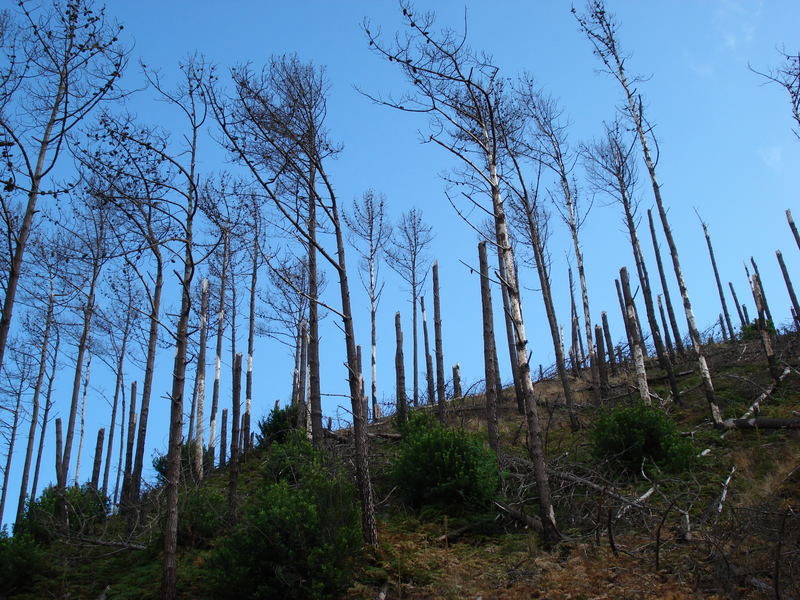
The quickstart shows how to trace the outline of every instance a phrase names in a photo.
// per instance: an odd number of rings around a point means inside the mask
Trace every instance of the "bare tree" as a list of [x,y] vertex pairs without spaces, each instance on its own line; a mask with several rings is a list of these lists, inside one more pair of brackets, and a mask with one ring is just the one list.
[[[380,262],[385,246],[391,235],[391,226],[385,219],[385,197],[371,189],[364,192],[360,201],[354,200],[350,214],[345,211],[342,215],[353,237],[362,241],[366,245],[363,250],[359,248],[358,244],[354,244],[361,257],[361,282],[367,292],[370,302],[371,336],[371,399],[373,419],[380,418],[380,409],[377,398],[377,370],[376,366],[377,348],[377,338],[376,329],[377,311],[384,285],[379,278]],[[368,277],[364,278],[365,272]]]
[[492,303],[486,247],[485,241],[478,244],[479,256],[479,271],[482,308],[485,384],[485,396],[487,415],[487,424],[489,444],[492,449],[496,451],[499,449],[499,438],[497,416],[497,401],[496,384],[499,376],[496,355]]
[[[13,250],[0,320],[0,366],[3,362],[25,252],[41,195],[58,190],[47,190],[44,186],[60,161],[67,136],[100,102],[109,97],[126,61],[126,52],[117,39],[122,26],[107,21],[103,9],[95,9],[92,0],[69,0],[64,2],[54,2],[50,8],[42,8],[25,1],[18,3],[18,23],[5,32],[2,41],[3,65],[0,69],[0,134],[2,161],[6,166],[5,190],[25,194],[24,206],[13,235]],[[10,209],[3,198],[3,212]]]
[[766,72],[759,72],[751,68],[754,72],[763,77],[769,82],[777,84],[785,89],[789,96],[791,110],[792,116],[798,126],[794,131],[796,137],[800,138],[800,53],[794,54],[790,54],[781,49],[780,53],[784,63]]
[[407,420],[407,410],[406,387],[404,359],[403,344],[403,333],[402,333],[400,312],[395,312],[395,330],[396,344],[395,361],[396,383],[396,413],[398,424],[403,425]]
[[702,347],[699,332],[681,267],[678,253],[661,194],[661,189],[656,176],[656,162],[653,158],[650,148],[650,142],[653,138],[652,128],[645,117],[641,96],[637,95],[635,87],[642,79],[637,77],[629,79],[624,63],[626,56],[618,49],[616,37],[618,26],[613,16],[605,8],[602,0],[588,0],[586,14],[579,16],[573,8],[582,30],[591,42],[596,54],[603,62],[608,72],[615,78],[622,88],[625,96],[625,111],[636,131],[650,179],[655,200],[672,259],[673,267],[682,298],[691,340],[697,357],[703,388],[715,426],[720,425],[722,418],[716,400],[710,373]]
[[428,141],[439,146],[457,158],[462,166],[457,178],[466,188],[472,201],[478,202],[477,194],[489,199],[491,208],[481,207],[495,222],[495,243],[506,267],[504,284],[509,295],[509,309],[514,327],[517,348],[516,356],[525,402],[529,432],[529,448],[534,465],[540,510],[546,539],[552,541],[558,538],[547,472],[545,468],[541,431],[530,372],[527,342],[521,307],[520,291],[514,266],[514,253],[510,243],[501,179],[506,158],[503,140],[513,131],[513,118],[508,114],[503,92],[504,80],[488,57],[475,55],[466,44],[465,36],[449,30],[434,32],[435,26],[433,14],[416,14],[408,3],[401,4],[405,33],[386,43],[380,34],[373,34],[367,21],[363,26],[369,42],[378,54],[399,67],[414,90],[396,99],[390,98],[379,101],[394,108],[424,113],[432,120]]
[[427,255],[426,251],[433,239],[432,228],[424,223],[420,209],[414,207],[402,214],[399,222],[394,229],[391,242],[387,247],[386,251],[389,264],[408,285],[411,294],[412,312],[412,345],[413,377],[413,403],[416,407],[419,403],[418,360],[418,332],[417,305],[426,279],[430,264],[430,259]]
[[[335,271],[339,279],[341,309],[334,311],[341,317],[345,340],[346,358],[354,431],[356,478],[362,512],[362,530],[365,542],[372,545],[378,542],[370,477],[365,415],[360,383],[361,375],[357,371],[357,356],[343,232],[337,196],[326,168],[328,159],[338,151],[325,129],[326,105],[326,84],[323,70],[311,64],[303,64],[295,57],[274,57],[268,66],[259,75],[246,66],[232,71],[236,96],[226,101],[212,90],[215,113],[226,140],[226,144],[236,159],[248,168],[259,186],[290,229],[316,251]],[[301,183],[308,199],[323,215],[335,241],[335,251],[329,252],[316,236],[315,229],[299,218],[287,203],[282,187],[286,181],[280,177],[285,173],[290,182]],[[312,405],[312,425],[317,416],[316,407]],[[311,301],[318,304],[319,300],[312,289]]]

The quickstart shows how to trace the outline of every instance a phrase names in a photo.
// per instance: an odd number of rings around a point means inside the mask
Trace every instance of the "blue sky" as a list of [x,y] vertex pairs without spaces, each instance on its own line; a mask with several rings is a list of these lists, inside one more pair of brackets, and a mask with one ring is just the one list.
[[[799,273],[800,257],[783,214],[790,207],[800,219],[800,141],[793,135],[787,93],[754,74],[747,65],[764,71],[778,62],[777,48],[798,52],[800,4],[793,1],[762,2],[711,0],[700,2],[607,2],[620,21],[619,43],[630,55],[627,70],[650,77],[640,85],[660,144],[659,176],[698,321],[703,329],[712,325],[721,309],[695,208],[709,224],[723,281],[733,281],[739,297],[755,313],[741,262],[753,256],[759,264],[771,307],[779,323],[789,322],[789,301],[773,252],[781,248],[791,274]],[[125,84],[138,85],[137,59],[162,70],[167,81],[177,73],[177,61],[196,51],[219,66],[222,81],[229,66],[250,62],[258,68],[273,54],[292,53],[326,67],[330,88],[328,123],[332,138],[343,142],[344,150],[330,170],[341,202],[347,204],[369,187],[385,194],[392,219],[416,205],[436,235],[429,254],[440,262],[446,371],[455,362],[461,363],[465,385],[483,378],[479,282],[462,263],[477,264],[476,236],[456,215],[444,196],[442,174],[457,165],[441,149],[418,142],[427,125],[425,118],[377,106],[356,91],[357,87],[376,94],[407,90],[399,71],[369,52],[360,24],[365,17],[390,36],[402,23],[394,2],[170,2],[111,2],[107,10],[125,25],[125,35],[135,42]],[[569,123],[572,148],[601,135],[603,121],[612,120],[621,98],[617,86],[600,69],[565,2],[433,2],[417,2],[417,10],[436,10],[440,26],[467,27],[470,46],[491,53],[507,78],[529,71],[545,90],[559,99]],[[600,310],[608,311],[614,338],[623,336],[613,279],[621,266],[634,267],[619,207],[597,197],[582,233],[593,321],[599,323]],[[406,334],[406,358],[410,369],[411,338],[408,293],[398,278],[384,267],[387,284],[379,315],[379,396],[393,397],[394,311],[401,310]],[[255,419],[267,413],[276,399],[287,401],[291,382],[291,359],[283,346],[262,339],[255,354]],[[533,365],[552,363],[552,348],[534,272],[523,268],[524,306]],[[322,392],[345,394],[344,344],[331,314],[322,330]],[[97,369],[93,374],[93,404],[89,414],[81,480],[89,478],[95,431],[107,421],[114,380]],[[569,315],[566,274],[570,246],[565,229],[554,216],[550,249],[557,309],[566,329]],[[168,387],[172,351],[166,352],[159,368],[151,412],[150,447],[163,451],[167,435],[167,402],[162,399]],[[143,119],[170,128],[175,116],[145,91],[132,99],[132,108]],[[351,276],[356,313],[356,333],[365,350],[369,345],[369,306],[355,276]],[[226,156],[209,140],[204,148],[203,168],[213,172],[225,167]],[[346,417],[349,400],[333,395],[324,400],[325,415]],[[67,416],[68,376],[57,391],[59,416]],[[652,206],[652,193],[640,184],[641,212]],[[336,280],[329,274],[328,299],[336,305]],[[592,197],[579,169],[576,173],[585,200]],[[16,505],[13,482],[5,518]],[[652,255],[648,235],[641,231],[648,261]],[[52,478],[52,443],[44,477]],[[15,461],[11,481],[17,481],[21,461]],[[142,378],[131,365],[126,380]],[[501,355],[504,378],[509,378],[507,362]],[[352,270],[358,265],[354,252],[348,259]]]

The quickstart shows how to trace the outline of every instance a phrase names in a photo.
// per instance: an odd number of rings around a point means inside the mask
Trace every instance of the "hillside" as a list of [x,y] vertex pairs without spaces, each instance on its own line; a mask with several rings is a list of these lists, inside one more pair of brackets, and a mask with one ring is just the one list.
[[[472,598],[789,598],[800,597],[800,446],[799,442],[800,378],[797,371],[800,339],[796,333],[777,335],[777,355],[786,369],[780,385],[760,402],[760,417],[785,418],[784,429],[716,430],[711,426],[700,380],[689,359],[678,364],[682,404],[663,406],[698,458],[688,467],[672,470],[645,463],[638,471],[623,471],[618,460],[598,457],[590,444],[597,421],[608,407],[638,404],[629,365],[622,365],[599,412],[591,403],[590,376],[582,372],[576,380],[581,430],[571,431],[556,380],[546,379],[535,384],[546,446],[547,464],[561,540],[548,548],[539,534],[534,482],[525,444],[525,423],[508,388],[499,407],[501,482],[493,502],[473,511],[451,506],[411,507],[391,474],[403,438],[391,417],[369,426],[371,465],[380,541],[377,548],[342,558],[354,575],[333,596],[351,599]],[[68,530],[56,519],[43,521],[48,507],[34,520],[33,541],[16,546],[4,541],[1,574],[23,579],[7,598],[157,598],[160,578],[160,530],[165,502],[160,486],[147,492],[136,523],[77,503],[70,506],[71,521]],[[210,598],[220,594],[220,580],[236,577],[235,568],[220,574],[217,553],[226,545],[224,534],[230,531],[228,501],[229,471],[217,469],[197,487],[188,470],[181,485],[178,584],[181,598]],[[312,477],[297,460],[316,461],[322,473],[331,473],[328,502],[326,514],[341,514],[357,501],[340,495],[334,462],[352,469],[350,430],[331,431],[321,458],[310,458],[309,451],[284,450],[279,442],[255,450],[240,461],[237,503],[239,520],[277,468],[296,470],[285,489],[304,486]],[[705,347],[724,418],[740,417],[772,382],[757,338],[731,343],[716,343]],[[485,400],[480,394],[448,402],[447,426],[485,435]],[[648,375],[654,397],[667,398],[670,393],[659,370],[650,365]],[[312,548],[286,548],[277,560],[307,560]],[[288,503],[286,520],[304,528],[302,506]],[[321,553],[342,552],[352,541],[336,538],[335,544]],[[260,597],[287,597],[276,589]],[[236,597],[237,589],[227,589],[223,597]]]

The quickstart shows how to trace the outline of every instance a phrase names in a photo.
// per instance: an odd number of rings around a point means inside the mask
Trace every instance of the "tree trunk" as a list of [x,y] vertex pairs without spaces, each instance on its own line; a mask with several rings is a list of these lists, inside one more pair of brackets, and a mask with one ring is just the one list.
[[665,337],[664,341],[671,360],[674,363],[676,356],[672,342],[667,321],[664,310],[661,294],[657,294],[657,301],[659,314]]
[[418,327],[416,287],[417,285],[416,276],[416,267],[414,267],[412,277],[412,352],[413,384],[413,407],[419,406],[419,392],[418,385],[419,381],[418,372]]
[[3,479],[2,490],[0,493],[0,515],[4,514],[5,503],[9,486],[10,474],[16,435],[18,426],[21,406],[22,393],[20,390],[16,395],[16,403],[8,439],[6,462],[3,474]]
[[47,425],[49,421],[49,412],[53,405],[52,396],[54,387],[53,383],[55,379],[59,352],[60,348],[60,336],[57,328],[55,331],[56,341],[53,353],[51,370],[48,375],[48,386],[45,401],[45,408],[42,420],[42,424],[37,452],[36,464],[34,470],[34,474],[30,497],[35,499],[38,486],[38,482],[46,433]]
[[798,329],[800,329],[800,304],[798,304],[798,300],[793,287],[789,274],[782,256],[781,252],[776,250],[776,256],[782,273],[792,305],[795,317],[795,324]]
[[109,432],[105,468],[103,476],[102,493],[105,498],[108,494],[108,483],[113,449],[114,435],[116,427],[116,418],[118,407],[119,397],[124,391],[124,372],[123,374],[124,361],[131,324],[133,317],[133,308],[129,305],[126,315],[126,319],[123,331],[123,336],[116,368],[116,375],[115,388]]
[[92,354],[90,350],[87,358],[87,362],[84,377],[82,398],[81,405],[81,412],[79,438],[79,442],[76,460],[75,476],[74,480],[75,486],[79,486],[79,475],[82,452],[85,430],[85,420],[86,402],[87,398]]
[[780,370],[777,363],[774,351],[774,344],[767,319],[765,304],[763,293],[758,276],[755,273],[750,279],[751,288],[753,295],[757,311],[757,323],[760,334],[762,345],[767,361],[771,377],[776,384],[779,380]]
[[428,332],[426,311],[424,305],[424,296],[419,296],[423,325],[424,350],[426,362],[426,373],[427,395],[428,395],[427,402],[429,405],[433,405],[435,398],[435,387],[433,371],[433,364],[432,357],[430,353],[429,337]]
[[204,277],[201,281],[201,304],[199,330],[200,329],[199,349],[197,361],[196,381],[197,394],[196,427],[195,439],[188,442],[194,442],[194,471],[198,482],[204,478],[204,408],[206,388],[205,384],[206,374],[206,356],[208,325],[209,291],[209,280]]
[[[521,415],[525,414],[524,398],[522,392],[518,366],[515,354],[516,352],[516,343],[514,336],[513,324],[510,317],[510,311],[508,301],[508,295],[505,285],[501,283],[501,294],[505,327],[506,331],[506,338],[511,365],[514,388],[518,411]],[[506,279],[505,264],[501,254],[498,250],[497,254],[498,262],[498,276],[503,283]]]
[[219,467],[221,469],[225,468],[227,463],[227,458],[226,454],[227,448],[227,425],[228,409],[222,409],[222,415],[220,435],[220,444]]
[[404,355],[403,357],[403,336],[401,327],[400,312],[398,311],[395,315],[396,347],[395,361],[396,377],[396,412],[398,424],[403,425],[407,419],[407,414],[405,388]]
[[33,392],[31,416],[31,422],[29,430],[24,464],[22,473],[19,498],[15,522],[16,527],[20,527],[26,502],[28,481],[35,439],[36,429],[38,424],[40,403],[40,395],[46,371],[50,337],[53,319],[54,293],[51,285],[45,321],[45,326],[39,360],[39,367]]
[[675,315],[672,303],[661,256],[651,210],[649,208],[647,212],[654,251],[665,303],[671,326],[676,350],[681,357],[685,356],[685,351]]
[[706,223],[701,221],[702,226],[707,244],[711,263],[723,312],[724,319],[731,337],[735,337],[735,333],[733,329],[732,324],[719,274],[712,245],[709,232]]
[[256,295],[258,271],[258,236],[255,232],[252,251],[253,259],[250,281],[249,314],[248,331],[248,345],[247,350],[248,354],[247,363],[245,401],[245,414],[243,426],[243,438],[245,441],[245,451],[251,451],[250,439],[253,391],[253,359],[255,339],[256,307]]
[[445,386],[442,329],[439,280],[438,261],[434,261],[432,269],[433,273],[434,315],[435,352],[436,356],[437,390],[437,410],[440,422],[445,423]]
[[[300,357],[298,375],[298,391],[297,395],[298,425],[304,430],[309,431],[311,428],[311,417],[310,408],[306,394],[306,384],[308,377],[308,351],[309,339],[306,322],[302,321],[300,325]],[[313,431],[310,438],[313,440]]]
[[788,223],[793,234],[795,240],[799,250],[800,248],[800,235],[794,222],[792,217],[791,210],[787,208],[786,215]]
[[627,309],[620,284],[618,279],[615,279],[615,284],[622,317],[626,332],[626,334],[629,350],[632,352],[634,337],[631,328],[631,323],[629,318]]
[[134,446],[137,421],[136,403],[137,389],[137,381],[131,382],[129,414],[125,463],[123,478],[123,491],[121,499],[122,504],[121,508],[125,508],[124,503],[130,501],[130,497],[126,498],[125,490],[130,489],[132,485],[134,454]]
[[456,363],[452,368],[453,376],[453,398],[462,398],[463,396],[461,384],[460,371],[460,364]]
[[230,242],[229,237],[230,233],[226,228],[223,232],[223,256],[221,266],[219,289],[220,298],[217,322],[217,331],[215,353],[215,367],[213,387],[208,450],[210,463],[213,467],[215,463],[217,413],[219,406],[222,349],[224,328],[225,298],[227,286],[227,276],[228,260]]
[[486,241],[478,243],[480,274],[480,287],[482,307],[485,390],[486,413],[489,445],[496,453],[499,448],[496,383],[498,376],[495,352],[494,323],[486,247]]
[[757,264],[751,256],[750,260],[754,270],[754,274],[757,279],[761,296],[761,300],[763,304],[763,309],[766,315],[767,320],[775,326],[775,322],[772,316],[767,299],[764,288],[763,284]]
[[309,295],[310,299],[309,314],[308,366],[309,374],[309,404],[311,419],[312,440],[315,446],[320,447],[324,438],[322,419],[320,369],[320,351],[318,305],[318,279],[316,239],[317,226],[316,211],[317,198],[315,188],[316,171],[312,164],[309,181],[308,241]]
[[604,335],[607,348],[608,360],[612,375],[616,375],[617,371],[616,362],[614,354],[614,347],[609,328],[606,311],[602,311],[601,314]]
[[99,485],[100,472],[102,460],[102,454],[105,430],[104,428],[100,428],[97,435],[97,439],[94,457],[93,468],[91,482],[91,487],[97,492]]
[[[160,320],[160,306],[163,287],[163,261],[157,243],[153,242],[151,247],[156,263],[156,274],[152,297],[149,325],[147,355],[138,422],[138,430],[131,474],[127,488],[123,483],[123,506],[133,507],[138,500],[140,491],[148,422],[150,400],[152,393],[152,385],[155,368]],[[135,400],[132,396],[131,403],[135,405]]]
[[738,315],[740,319],[742,330],[748,323],[743,312],[743,308],[740,304],[737,297],[735,290],[731,282],[729,282],[729,285],[731,292],[737,311]]
[[[595,324],[595,336],[597,347],[596,355],[600,385],[600,392],[599,396],[601,401],[608,398],[609,394],[609,384],[608,371],[605,360],[605,352],[603,336],[603,331],[601,327]],[[600,402],[596,403],[599,407]]]
[[232,435],[230,451],[229,483],[228,496],[228,520],[230,524],[235,524],[237,517],[237,496],[238,474],[239,450],[240,446],[239,437],[240,432],[239,427],[241,384],[242,354],[237,352],[234,361],[232,411]]
[[627,269],[624,267],[620,269],[620,277],[626,309],[626,313],[629,323],[629,328],[632,333],[631,348],[640,397],[643,403],[648,406],[652,404],[650,396],[643,354],[641,348],[642,342],[639,336],[639,330],[630,287]]

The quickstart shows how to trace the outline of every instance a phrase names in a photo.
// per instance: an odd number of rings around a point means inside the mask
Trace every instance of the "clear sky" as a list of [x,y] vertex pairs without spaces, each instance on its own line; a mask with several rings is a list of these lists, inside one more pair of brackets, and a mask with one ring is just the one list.
[[[621,23],[618,42],[629,55],[627,70],[650,77],[641,86],[660,145],[659,175],[700,328],[710,328],[721,310],[696,209],[709,225],[723,282],[733,281],[740,299],[755,313],[741,261],[758,260],[773,313],[779,324],[789,323],[789,301],[773,252],[781,248],[792,276],[798,273],[800,258],[783,214],[790,207],[800,219],[800,142],[793,134],[788,97],[783,89],[767,84],[747,66],[766,71],[779,61],[778,47],[796,53],[800,48],[800,2],[710,0],[691,2],[608,1]],[[424,116],[399,113],[376,105],[356,91],[356,87],[377,94],[407,90],[398,70],[370,53],[360,25],[365,17],[390,36],[402,25],[396,3],[368,1],[247,2],[120,0],[108,4],[108,12],[125,25],[125,35],[134,47],[125,83],[134,88],[139,80],[137,60],[162,69],[166,80],[176,75],[178,61],[197,51],[219,66],[223,82],[229,67],[247,62],[258,68],[273,54],[291,53],[325,67],[330,84],[328,123],[332,137],[345,147],[331,171],[339,197],[346,205],[370,187],[385,194],[392,219],[416,205],[437,236],[428,253],[440,263],[446,372],[459,361],[465,386],[483,377],[479,282],[464,264],[477,265],[476,234],[458,218],[444,196],[442,175],[457,164],[442,149],[419,143],[428,125]],[[622,99],[617,85],[604,74],[569,10],[570,3],[510,0],[503,2],[417,2],[417,10],[436,9],[439,25],[467,29],[470,46],[491,53],[507,78],[528,71],[548,93],[558,98],[571,125],[569,133],[572,148],[598,136]],[[593,320],[598,324],[601,310],[608,311],[614,338],[624,336],[613,282],[621,266],[634,267],[619,207],[598,196],[581,233]],[[406,287],[385,267],[386,288],[379,315],[378,365],[379,397],[393,398],[394,311],[402,311],[406,337],[407,381],[411,382],[410,308]],[[285,347],[262,339],[255,352],[254,420],[267,413],[276,399],[287,402],[291,385],[291,358]],[[349,400],[334,395],[345,393],[344,344],[333,314],[328,316],[322,332],[322,379],[324,415],[346,419]],[[520,274],[526,291],[524,305],[533,366],[552,363],[552,349],[535,274],[525,267]],[[99,370],[93,372],[93,403],[88,417],[81,480],[89,479],[96,428],[107,424],[114,380]],[[567,262],[574,264],[566,232],[556,217],[552,223],[552,271],[559,317],[568,332]],[[171,366],[171,350],[159,364],[150,418],[149,447],[163,452],[167,436],[167,392]],[[145,91],[132,99],[132,108],[143,120],[171,128],[173,114]],[[357,336],[365,349],[369,347],[368,300],[352,274]],[[219,171],[227,157],[210,142],[204,147],[203,169]],[[57,416],[67,417],[68,376],[57,391]],[[642,213],[654,204],[641,167],[640,196]],[[5,521],[14,513],[17,484],[11,483]],[[584,200],[592,198],[579,167],[575,174]],[[43,479],[52,480],[52,446],[49,442]],[[337,305],[337,281],[329,273],[328,300]],[[502,339],[498,339],[504,378],[510,377]],[[18,481],[23,449],[18,449],[11,480]],[[652,263],[649,237],[643,229],[645,254]],[[131,365],[125,374],[128,381],[142,377]],[[354,253],[349,259],[352,270],[358,265]]]

